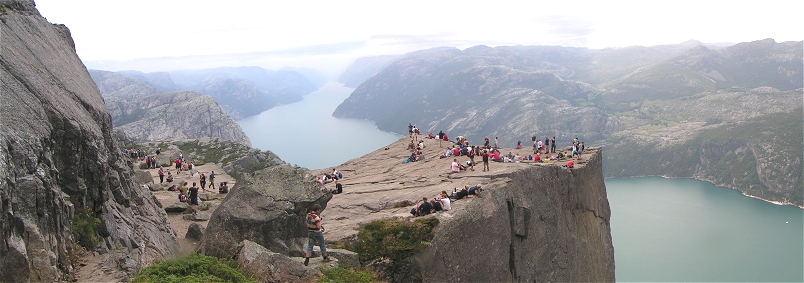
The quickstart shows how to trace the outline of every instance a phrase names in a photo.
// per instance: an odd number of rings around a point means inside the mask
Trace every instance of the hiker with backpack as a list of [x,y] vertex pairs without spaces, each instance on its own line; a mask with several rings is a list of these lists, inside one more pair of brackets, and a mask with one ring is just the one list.
[[308,230],[308,245],[305,254],[304,264],[306,267],[309,263],[309,259],[316,241],[318,242],[323,258],[324,263],[329,261],[326,251],[326,247],[325,242],[323,235],[324,228],[321,223],[322,219],[318,214],[319,214],[321,210],[321,206],[318,204],[314,204],[311,211],[306,215],[305,220],[306,225]]

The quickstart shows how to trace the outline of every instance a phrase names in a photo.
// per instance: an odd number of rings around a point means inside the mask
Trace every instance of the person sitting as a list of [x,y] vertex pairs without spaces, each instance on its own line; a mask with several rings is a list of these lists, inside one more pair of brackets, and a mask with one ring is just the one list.
[[167,190],[168,191],[178,191],[177,185],[175,184],[171,185]]
[[573,168],[574,166],[574,162],[573,160],[569,160],[566,166],[569,168]]
[[221,194],[225,194],[229,192],[229,190],[227,182],[221,182],[219,186],[219,193]]
[[422,216],[430,214],[433,207],[432,206],[425,196],[423,199],[419,201],[417,201],[417,212],[418,216]]
[[442,212],[443,210],[441,202],[439,198],[437,197],[432,200],[430,200],[430,204],[432,208],[431,211],[431,213]]
[[335,180],[335,189],[333,189],[332,188],[331,193],[335,194],[339,194],[343,192],[343,188],[342,184],[340,184],[338,180]]
[[558,159],[557,156],[553,155],[551,155],[550,158],[551,161],[556,161]]
[[452,150],[453,152],[453,156],[460,156],[461,152],[459,148],[455,146],[454,145]]
[[520,139],[517,143],[516,147],[517,149],[521,149],[524,147],[521,145],[521,141]]
[[559,160],[561,160],[565,159],[565,156],[563,152],[559,152],[557,156],[558,161]]
[[451,203],[450,199],[447,194],[446,191],[442,191],[440,195],[439,199],[441,203],[442,209],[445,211],[449,211],[451,208]]
[[494,150],[492,153],[492,161],[499,162],[503,162],[503,160],[501,156],[499,151],[498,150]]
[[480,193],[484,190],[480,187],[482,186],[481,184],[477,184],[477,185],[472,187],[467,190],[469,196],[474,195],[475,195],[478,197],[480,197]]
[[429,133],[427,137],[431,139],[434,139],[435,138],[432,132],[430,133]]
[[412,139],[408,145],[407,150],[412,150],[416,148],[416,145],[415,145],[413,140]]
[[423,150],[426,146],[424,142],[424,140],[419,140],[419,142],[417,148],[419,150]]
[[170,183],[174,181],[174,177],[171,172],[168,171],[168,174],[166,179],[168,183]]
[[457,159],[453,159],[453,161],[451,165],[451,170],[453,173],[457,173],[461,171],[461,170],[465,170],[465,167],[457,162]]
[[538,153],[534,156],[533,157],[534,162],[541,162],[541,158],[539,154]]

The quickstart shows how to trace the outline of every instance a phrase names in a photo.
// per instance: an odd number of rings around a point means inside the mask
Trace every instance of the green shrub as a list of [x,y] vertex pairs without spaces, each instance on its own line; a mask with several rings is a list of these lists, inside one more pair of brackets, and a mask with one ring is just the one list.
[[157,263],[144,269],[134,278],[133,282],[257,282],[254,280],[246,277],[238,270],[229,265],[226,260],[220,259],[214,257],[197,254],[192,254],[185,257]]
[[360,260],[366,262],[381,257],[397,260],[406,258],[420,251],[428,246],[433,237],[433,229],[439,222],[437,218],[433,217],[417,219],[413,222],[402,220],[382,220],[371,222],[360,228],[357,239],[354,243],[345,243],[345,248],[355,252],[359,254]]
[[341,267],[329,270],[323,271],[323,277],[318,281],[324,283],[365,283],[372,282],[376,279],[376,275],[368,271],[358,271]]
[[96,218],[90,207],[86,207],[85,211],[77,212],[74,216],[72,224],[72,230],[74,238],[79,245],[89,250],[94,250],[98,243],[97,230],[101,223],[100,219]]

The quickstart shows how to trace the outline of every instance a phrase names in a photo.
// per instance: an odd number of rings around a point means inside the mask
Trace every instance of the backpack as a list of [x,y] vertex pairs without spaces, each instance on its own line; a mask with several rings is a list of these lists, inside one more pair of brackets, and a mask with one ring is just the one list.
[[305,223],[308,229],[311,230],[318,230],[318,229],[315,217],[314,218],[313,214],[308,213],[306,216]]
[[187,202],[188,200],[186,195],[184,194],[179,194],[179,198],[180,202]]

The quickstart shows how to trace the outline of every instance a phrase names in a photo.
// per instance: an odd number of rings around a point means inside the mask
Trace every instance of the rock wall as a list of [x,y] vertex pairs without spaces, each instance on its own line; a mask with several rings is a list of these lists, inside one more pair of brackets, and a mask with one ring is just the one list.
[[239,243],[244,240],[252,241],[274,252],[291,256],[301,256],[307,240],[307,228],[303,225],[305,216],[314,204],[319,204],[324,209],[333,195],[321,191],[321,186],[306,169],[287,165],[277,165],[251,173],[243,173],[238,179],[234,187],[211,216],[203,238],[198,248],[198,253],[224,258],[231,258],[237,254]]
[[425,282],[591,282],[615,282],[614,263],[614,252],[610,230],[610,218],[611,214],[602,173],[602,156],[598,153],[589,155],[587,166],[573,169],[562,169],[557,166],[529,166],[524,169],[498,177],[510,178],[510,182],[503,186],[489,190],[449,218],[442,218],[429,249],[418,257],[422,277]]
[[0,195],[2,202],[0,225],[0,280],[12,282],[33,282],[69,280],[76,265],[78,247],[73,234],[73,216],[87,211],[100,219],[100,242],[97,250],[104,252],[109,269],[123,270],[126,275],[134,273],[153,260],[172,254],[178,246],[176,235],[167,220],[165,212],[158,208],[149,192],[141,190],[133,183],[131,167],[117,147],[113,137],[111,119],[98,90],[76,53],[69,31],[65,26],[51,24],[37,12],[32,1],[0,0],[2,11],[0,15],[0,78],[2,90],[0,100]]

